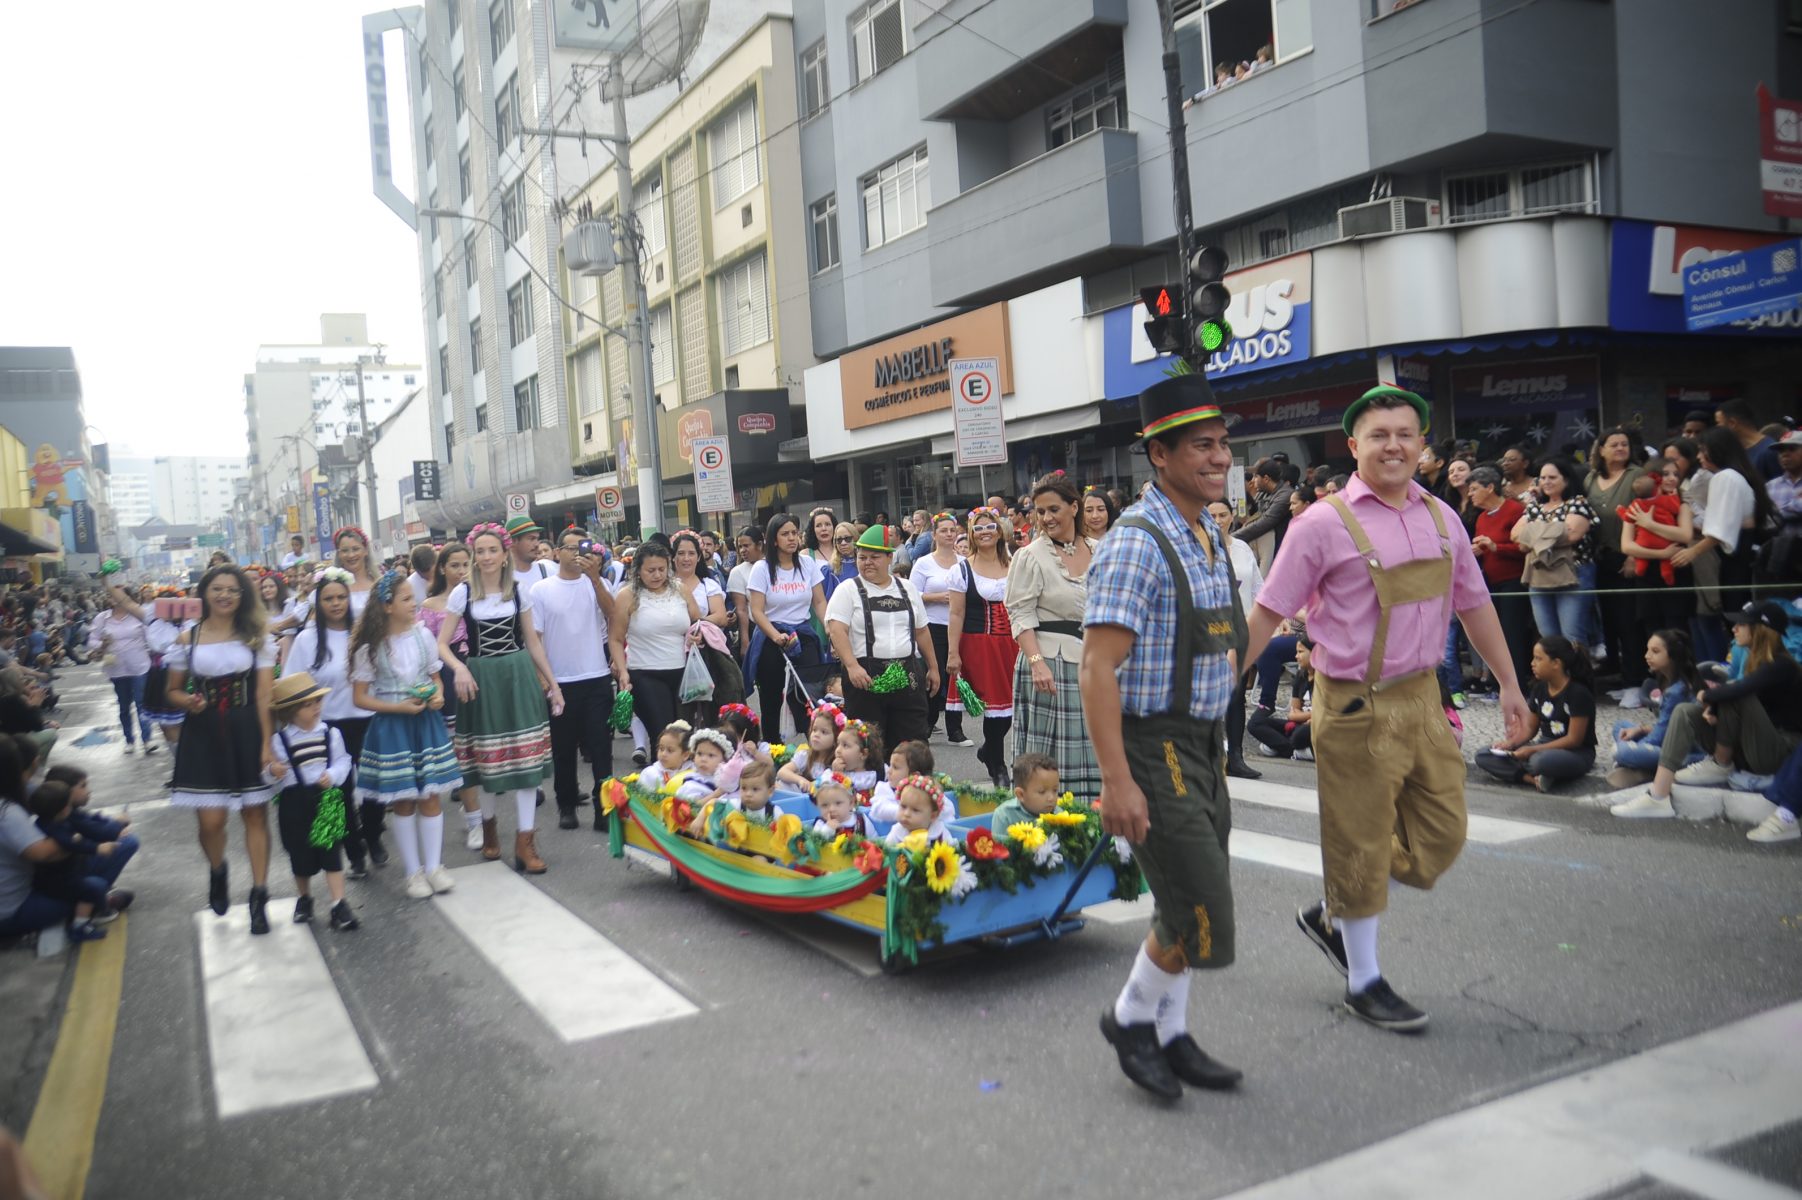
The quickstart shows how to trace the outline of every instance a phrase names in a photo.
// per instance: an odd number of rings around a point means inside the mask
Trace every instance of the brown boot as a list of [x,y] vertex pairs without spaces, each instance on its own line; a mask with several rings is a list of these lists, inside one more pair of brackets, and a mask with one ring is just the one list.
[[482,821],[482,840],[481,857],[486,861],[498,861],[501,856],[496,818],[489,818]]
[[516,836],[514,852],[514,866],[517,871],[538,876],[547,872],[547,866],[539,856],[535,846],[535,834],[531,832],[518,832]]

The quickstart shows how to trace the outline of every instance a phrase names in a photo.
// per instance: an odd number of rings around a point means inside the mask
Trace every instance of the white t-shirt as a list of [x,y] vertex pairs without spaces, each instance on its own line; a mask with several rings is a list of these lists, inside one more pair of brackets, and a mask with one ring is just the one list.
[[858,586],[859,579],[848,580],[836,589],[827,606],[827,620],[844,623],[848,628],[853,654],[860,658],[898,659],[909,657],[916,652],[915,630],[927,624],[926,611],[918,593],[909,582],[898,577],[892,577],[887,588],[877,588],[861,580],[871,599],[883,597],[904,597],[908,602],[907,610],[873,613],[875,648],[867,647],[863,599]]
[[516,587],[527,590],[540,581],[551,577],[557,574],[557,569],[552,563],[545,561],[536,561],[524,570],[514,569],[512,572]]
[[534,583],[529,590],[535,614],[534,621],[543,642],[554,678],[561,684],[604,677],[611,673],[606,654],[609,629],[605,615],[601,612],[591,581],[584,575],[570,581],[559,575]]
[[748,581],[753,565],[753,561],[747,560],[740,562],[730,570],[725,590],[730,595],[744,597],[748,597]]
[[1255,552],[1244,541],[1234,538],[1228,543],[1229,559],[1237,580],[1243,608],[1248,617],[1253,611],[1257,596],[1262,587],[1262,576]]
[[304,561],[304,555],[294,552],[290,552],[282,556],[279,562],[280,567],[284,570],[291,568],[299,562]]
[[811,610],[813,588],[822,584],[821,565],[811,556],[798,556],[796,567],[778,569],[773,583],[767,560],[758,560],[753,566],[747,580],[747,592],[762,593],[766,596],[766,617],[772,624],[798,626],[805,623]]
[[407,577],[414,594],[416,605],[423,605],[428,595],[431,582],[429,578],[416,573],[412,573]]
[[1755,499],[1749,484],[1736,470],[1729,468],[1714,473],[1708,485],[1706,514],[1703,521],[1702,533],[1720,542],[1724,553],[1731,554],[1736,552],[1744,523],[1755,511]]
[[372,716],[372,712],[355,706],[349,673],[348,652],[350,631],[331,629],[325,630],[326,656],[319,666],[313,666],[317,653],[319,633],[317,626],[310,624],[296,633],[285,663],[286,671],[308,671],[319,685],[331,689],[323,704],[323,718],[328,721],[364,718]]
[[[941,568],[929,552],[913,562],[908,581],[923,595],[930,592],[949,592],[962,588],[963,560],[954,557],[952,566]],[[929,623],[936,625],[949,625],[949,599],[944,601],[925,603],[925,610]]]
[[103,648],[117,660],[110,666],[103,665],[103,674],[109,679],[129,678],[143,675],[150,670],[150,651],[145,623],[135,616],[115,614],[109,609],[96,617],[90,628],[88,643],[91,648]]

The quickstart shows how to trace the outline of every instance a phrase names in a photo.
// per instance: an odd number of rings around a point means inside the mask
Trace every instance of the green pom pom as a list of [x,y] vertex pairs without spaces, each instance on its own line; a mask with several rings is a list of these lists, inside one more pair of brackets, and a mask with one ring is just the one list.
[[124,569],[124,564],[118,558],[108,558],[100,565],[100,573],[103,577],[120,572]]
[[309,831],[309,841],[315,848],[327,849],[338,844],[347,834],[345,801],[341,789],[334,787],[325,790],[321,795],[313,822]]
[[986,706],[980,699],[966,678],[959,677],[957,685],[957,690],[966,714],[972,717],[981,717],[986,710]]
[[899,661],[890,663],[877,677],[872,680],[868,690],[877,694],[885,694],[905,690],[911,686],[912,682],[911,676]]
[[631,691],[622,691],[616,698],[610,716],[610,726],[616,732],[624,732],[630,729],[634,713],[634,701]]

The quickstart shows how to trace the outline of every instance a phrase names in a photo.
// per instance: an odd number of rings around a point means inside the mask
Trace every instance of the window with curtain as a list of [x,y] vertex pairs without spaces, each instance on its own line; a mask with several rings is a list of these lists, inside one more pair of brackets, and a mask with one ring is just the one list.
[[717,292],[719,299],[722,352],[727,357],[771,339],[766,278],[766,255],[760,252],[724,270],[717,278]]
[[714,204],[717,211],[761,183],[755,97],[748,96],[714,126],[709,134],[709,154],[712,167]]

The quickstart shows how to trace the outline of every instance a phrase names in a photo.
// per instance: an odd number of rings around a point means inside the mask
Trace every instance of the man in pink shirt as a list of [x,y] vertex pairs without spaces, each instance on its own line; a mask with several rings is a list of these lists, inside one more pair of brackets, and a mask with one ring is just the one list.
[[1346,410],[1343,426],[1359,468],[1346,487],[1292,522],[1250,617],[1250,641],[1243,661],[1254,661],[1280,623],[1306,606],[1315,668],[1313,739],[1318,778],[1325,899],[1299,912],[1298,924],[1348,979],[1345,1008],[1375,1026],[1404,1033],[1424,1029],[1428,1016],[1398,996],[1380,974],[1376,952],[1378,916],[1386,907],[1390,880],[1428,889],[1458,856],[1465,839],[1464,761],[1442,709],[1436,675],[1453,612],[1501,685],[1501,701],[1510,739],[1525,736],[1527,709],[1483,575],[1456,512],[1412,480],[1431,412],[1421,396],[1387,385],[1372,389]]

